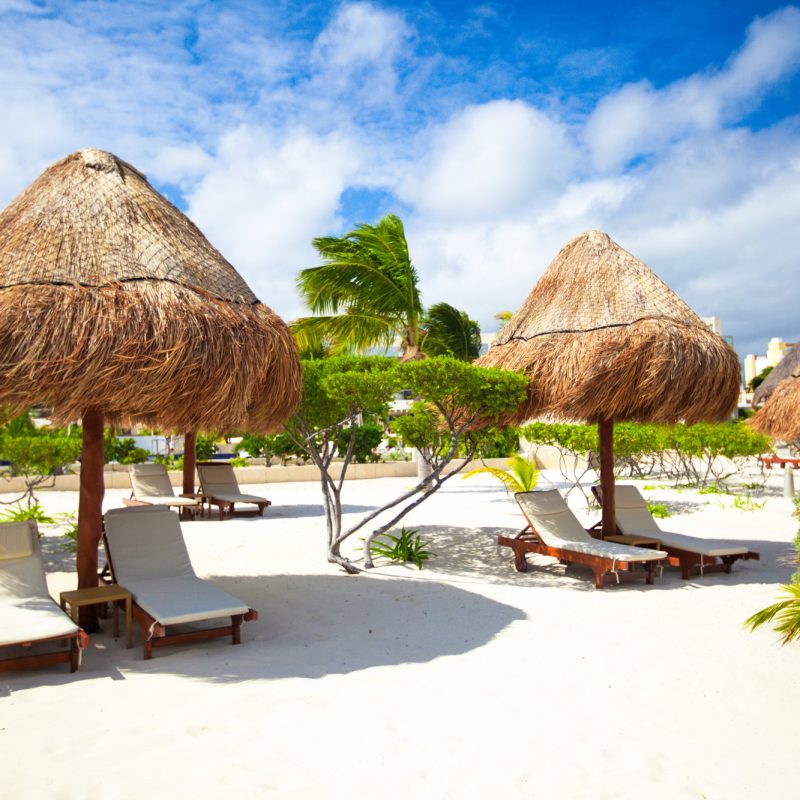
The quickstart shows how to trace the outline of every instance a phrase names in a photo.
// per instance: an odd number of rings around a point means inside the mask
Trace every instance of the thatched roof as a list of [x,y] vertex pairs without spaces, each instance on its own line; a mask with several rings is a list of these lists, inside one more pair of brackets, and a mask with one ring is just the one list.
[[512,319],[505,325],[478,364],[525,371],[531,379],[528,400],[513,418],[520,421],[541,415],[577,420],[597,421],[603,419],[670,422],[725,418],[735,408],[740,384],[740,370],[737,355],[721,337],[710,331],[693,311],[646,266],[600,231],[590,231],[576,237],[561,250]]
[[753,406],[759,405],[765,402],[783,380],[800,371],[800,345],[796,345],[787,351],[781,360],[758,387],[754,393],[752,403]]
[[800,440],[800,364],[792,374],[782,380],[778,386],[771,394],[764,405],[749,421],[751,426],[755,431],[766,434],[775,439],[781,439],[785,441],[795,441]]
[[153,189],[140,172],[108,152],[84,149],[52,165],[0,214],[0,402],[16,412],[37,401],[54,406],[57,421],[73,420],[89,407],[101,410],[113,420],[141,421],[178,430],[223,430],[245,426],[255,430],[273,430],[291,414],[299,398],[301,375],[295,343],[284,321],[257,299],[242,278],[184,214]]

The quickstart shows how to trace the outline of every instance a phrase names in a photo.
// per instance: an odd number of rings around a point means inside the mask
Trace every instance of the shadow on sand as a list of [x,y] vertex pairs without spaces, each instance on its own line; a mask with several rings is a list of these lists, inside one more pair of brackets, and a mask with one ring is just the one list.
[[[424,541],[430,541],[428,549],[437,555],[429,563],[436,574],[431,579],[447,581],[450,575],[456,583],[460,579],[495,584],[537,587],[557,586],[566,590],[595,591],[593,574],[590,568],[580,565],[563,566],[554,558],[532,554],[527,555],[529,566],[527,573],[515,571],[511,549],[497,544],[498,534],[512,535],[518,532],[498,527],[483,527],[417,526],[416,530]],[[682,580],[679,568],[667,568],[653,586],[637,582],[605,587],[602,591],[624,591],[700,588],[709,585],[729,585],[789,581],[794,547],[787,542],[759,541],[752,543],[752,549],[760,553],[760,561],[736,561],[730,574],[714,573]]]
[[242,626],[242,646],[232,646],[227,638],[157,649],[153,659],[144,662],[138,626],[135,635],[135,647],[128,651],[110,636],[110,620],[104,624],[108,631],[94,636],[82,669],[73,675],[56,667],[36,671],[7,673],[0,680],[0,695],[42,685],[61,685],[78,680],[123,678],[125,672],[180,675],[219,683],[286,678],[317,678],[332,674],[345,674],[375,667],[427,662],[443,656],[457,656],[484,645],[514,621],[526,619],[522,610],[449,585],[398,578],[388,580],[370,576],[348,577],[341,575],[279,575],[275,576],[209,577],[216,585],[259,610],[259,620]]

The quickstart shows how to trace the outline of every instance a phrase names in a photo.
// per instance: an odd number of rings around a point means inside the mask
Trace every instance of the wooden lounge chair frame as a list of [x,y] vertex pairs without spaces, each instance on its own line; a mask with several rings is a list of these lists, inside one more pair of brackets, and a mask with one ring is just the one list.
[[[80,667],[82,650],[88,646],[89,638],[86,632],[79,628],[73,633],[48,637],[36,638],[5,643],[1,647],[29,647],[33,645],[51,642],[60,644],[60,649],[54,651],[0,659],[0,672],[43,667],[55,664],[68,663],[70,667],[70,672],[75,672]],[[38,548],[38,534],[33,521],[28,521],[32,536],[36,537],[35,547]],[[31,557],[37,557],[34,550]],[[53,605],[58,608],[57,604],[53,599]]]
[[[170,494],[159,495],[159,499],[164,498],[165,502],[155,503],[137,498],[135,473],[137,465],[130,466],[131,493],[130,498],[123,498],[123,505],[130,507],[160,505],[177,508],[181,519],[194,520],[197,513],[202,513],[202,500],[195,495],[181,494],[176,497],[170,484]],[[158,465],[163,468],[164,474],[169,482],[166,469],[163,465]],[[170,497],[174,497],[175,502],[169,502]],[[189,501],[194,501],[192,505]]]
[[[659,548],[667,552],[669,566],[680,567],[682,579],[686,580],[695,575],[703,576],[708,573],[731,573],[733,564],[738,560],[760,560],[760,554],[755,551],[749,551],[738,554],[724,555],[710,555],[687,550],[659,538],[659,534],[654,531],[651,536],[659,539]],[[590,488],[598,503],[602,506],[602,497],[599,485],[594,485]],[[619,534],[624,533],[617,524],[616,529]],[[696,538],[700,541],[699,537],[690,537]]]
[[[177,633],[167,633],[167,628],[135,602],[135,597],[132,603],[132,619],[139,625],[143,642],[143,652],[145,661],[152,658],[154,648],[189,642],[211,639],[230,635],[234,646],[241,643],[241,626],[244,621],[256,621],[259,613],[251,607],[246,613],[231,615],[232,624]],[[116,582],[113,561],[105,530],[102,537],[112,580]]]
[[516,536],[499,535],[498,545],[509,547],[513,551],[516,571],[527,572],[528,566],[525,554],[530,552],[553,557],[566,565],[574,563],[588,566],[594,571],[596,589],[602,589],[605,584],[614,580],[617,584],[643,579],[651,586],[654,582],[654,571],[660,562],[656,559],[642,562],[644,567],[643,571],[628,570],[631,563],[611,557],[583,553],[563,547],[556,547],[545,544],[525,510],[519,506],[528,523]]
[[[228,517],[239,516],[263,516],[263,511],[272,504],[270,500],[263,498],[243,501],[229,500],[224,499],[214,496],[213,493],[206,493],[203,487],[203,482],[200,478],[200,490],[199,494],[201,502],[208,504],[210,517],[212,504],[218,508],[220,520],[224,520],[227,512]],[[210,461],[205,461],[201,462],[197,462],[198,476],[200,475],[201,468],[210,466],[212,467],[229,466],[218,462]],[[236,511],[235,506],[236,502],[244,502],[257,506],[257,510]],[[238,481],[236,485],[238,489]]]

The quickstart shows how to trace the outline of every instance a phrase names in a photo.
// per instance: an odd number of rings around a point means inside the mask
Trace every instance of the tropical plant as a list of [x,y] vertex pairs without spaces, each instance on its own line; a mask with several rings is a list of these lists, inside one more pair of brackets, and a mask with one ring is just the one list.
[[766,501],[757,501],[751,496],[740,496],[738,495],[734,497],[733,506],[738,509],[744,511],[751,511],[760,510],[764,508],[766,504]]
[[20,501],[0,514],[0,521],[7,522],[17,522],[29,520],[34,520],[39,523],[53,523],[55,520],[45,510],[37,500],[28,505],[23,505]]
[[423,563],[436,555],[427,549],[429,541],[423,542],[415,529],[407,529],[403,527],[397,536],[385,533],[372,541],[371,549],[374,553],[395,562],[413,562],[420,571],[423,567]]
[[477,324],[464,313],[445,303],[434,305],[425,316],[418,284],[418,275],[412,264],[402,221],[396,215],[388,214],[374,225],[361,224],[341,237],[318,237],[311,242],[323,259],[322,265],[302,270],[296,280],[299,292],[314,315],[293,321],[291,328],[305,359],[320,358],[327,355],[366,353],[372,348],[389,347],[397,338],[399,342],[401,361],[419,358],[424,351],[430,354],[448,354],[471,361],[475,343],[480,347],[480,332]]
[[315,316],[299,319],[292,324],[292,330],[301,348],[312,350],[327,342],[333,353],[362,352],[372,347],[389,346],[395,338],[399,336],[401,355],[412,357],[419,353],[423,312],[416,271],[411,262],[402,220],[390,213],[374,225],[362,224],[342,237],[317,237],[312,243],[322,257],[323,265],[302,270],[297,279],[298,289]]
[[[523,400],[527,383],[525,376],[509,371],[480,368],[448,357],[437,357],[400,363],[385,357],[340,357],[303,361],[303,391],[301,405],[286,425],[285,432],[310,458],[320,471],[327,531],[328,559],[354,574],[360,568],[340,552],[342,542],[391,508],[393,516],[365,539],[364,560],[366,569],[373,566],[370,551],[371,540],[382,535],[462,469],[474,455],[475,444],[466,452],[464,464],[445,474],[445,468],[457,455],[461,442],[480,423],[490,423]],[[416,405],[422,412],[409,414],[394,420],[393,425],[406,445],[420,448],[429,470],[416,484],[391,501],[367,513],[343,531],[341,493],[348,466],[353,461],[358,418],[384,418],[390,400],[400,387],[407,388],[424,401]],[[344,431],[348,431],[349,439],[339,468],[335,473],[330,469]],[[414,422],[422,417],[424,425],[406,425],[408,418]]]
[[423,353],[430,355],[448,355],[460,360],[472,362],[479,356],[481,343],[480,327],[477,322],[469,318],[467,313],[443,302],[432,305],[427,311],[424,318],[425,334],[422,343]]
[[800,637],[800,583],[793,583],[781,587],[785,595],[785,598],[766,608],[754,614],[746,620],[745,625],[750,626],[751,630],[772,621],[776,621],[775,630],[782,635],[781,643],[786,644]]
[[251,465],[251,460],[246,457],[237,456],[232,458],[228,461],[231,467],[240,468],[247,467]]
[[485,466],[472,470],[464,475],[465,479],[478,474],[489,474],[501,482],[509,493],[526,492],[534,489],[538,480],[538,473],[534,460],[529,460],[519,455],[514,455],[508,460],[509,470],[504,470],[489,466]]

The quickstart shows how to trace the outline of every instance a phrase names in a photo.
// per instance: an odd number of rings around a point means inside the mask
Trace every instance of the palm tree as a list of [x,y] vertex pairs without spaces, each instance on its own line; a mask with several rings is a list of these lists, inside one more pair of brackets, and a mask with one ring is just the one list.
[[410,259],[402,221],[396,215],[388,214],[375,225],[362,224],[340,238],[332,237],[316,237],[312,243],[323,258],[323,265],[302,270],[297,280],[298,289],[315,316],[299,319],[291,325],[301,349],[315,349],[325,342],[332,352],[363,351],[371,347],[388,346],[399,336],[401,359],[419,358],[423,310],[418,285],[418,277]]
[[296,320],[291,326],[301,352],[338,354],[363,352],[374,347],[388,347],[399,338],[401,360],[423,359],[427,355],[449,354],[470,361],[477,357],[480,345],[480,328],[466,314],[445,303],[434,305],[425,316],[418,285],[418,275],[411,262],[402,220],[390,213],[374,225],[361,224],[341,237],[318,237],[311,242],[323,258],[322,265],[301,270],[297,280],[298,289],[314,315]]
[[430,307],[425,317],[425,335],[422,345],[424,353],[430,355],[449,355],[460,360],[471,362],[479,356],[481,343],[480,328],[477,322],[469,318],[467,314],[446,303],[437,303]]

